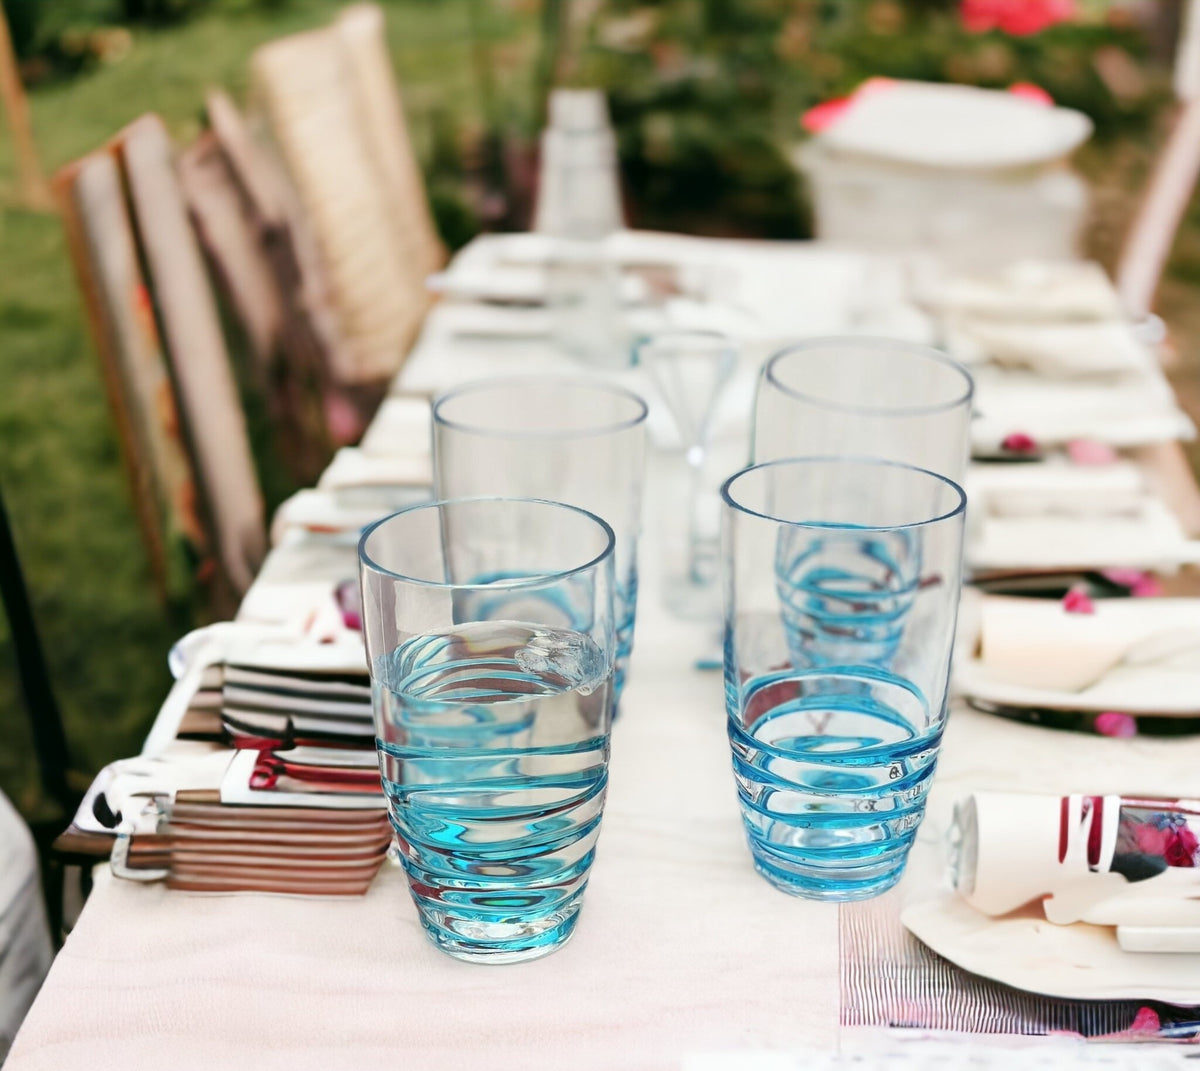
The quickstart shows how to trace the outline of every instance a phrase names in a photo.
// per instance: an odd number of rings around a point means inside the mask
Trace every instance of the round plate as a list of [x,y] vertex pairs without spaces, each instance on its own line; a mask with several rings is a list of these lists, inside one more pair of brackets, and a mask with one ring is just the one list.
[[1039,908],[992,919],[975,911],[948,887],[927,888],[905,905],[900,918],[907,929],[937,954],[967,971],[1024,991],[1060,998],[1096,1000],[1155,1000],[1174,1005],[1200,1005],[1200,955],[1184,954],[1129,953],[1119,949],[1113,928],[1079,924],[1058,927],[1046,921]]

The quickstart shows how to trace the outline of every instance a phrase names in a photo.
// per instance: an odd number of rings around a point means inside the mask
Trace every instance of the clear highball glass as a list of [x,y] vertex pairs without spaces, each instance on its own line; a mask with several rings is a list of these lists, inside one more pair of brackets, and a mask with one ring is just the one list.
[[554,951],[575,929],[596,847],[607,783],[615,648],[613,532],[600,518],[571,506],[535,500],[487,498],[425,503],[386,517],[365,530],[359,545],[363,616],[381,775],[400,857],[422,925],[435,945],[456,958],[493,964],[531,959]]
[[808,340],[774,354],[764,365],[757,386],[753,430],[752,461],[763,462],[788,457],[821,456],[874,457],[924,468],[961,483],[969,456],[973,382],[965,368],[934,348],[899,340],[849,336]]
[[724,663],[728,731],[742,817],[755,866],[770,883],[791,894],[819,900],[860,900],[880,894],[899,879],[921,818],[942,735],[961,578],[965,496],[956,483],[926,470],[870,458],[817,457],[788,459],[752,466],[724,483],[723,553],[726,620]]
[[442,394],[434,403],[434,485],[437,498],[494,495],[537,498],[577,505],[603,518],[614,529],[618,645],[614,702],[620,699],[633,641],[638,585],[637,556],[646,461],[646,402],[631,391],[599,380],[548,376],[522,376],[468,383]]

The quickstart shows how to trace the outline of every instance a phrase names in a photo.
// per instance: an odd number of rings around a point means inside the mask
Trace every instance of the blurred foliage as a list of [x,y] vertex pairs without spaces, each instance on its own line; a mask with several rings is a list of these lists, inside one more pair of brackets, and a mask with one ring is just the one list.
[[604,87],[609,93],[628,187],[637,191],[631,205],[637,225],[794,237],[805,232],[802,198],[786,153],[800,137],[799,117],[808,106],[849,93],[869,77],[882,76],[1004,88],[1019,81],[1041,85],[1060,103],[1091,115],[1101,139],[1144,124],[1163,99],[1160,80],[1146,73],[1147,42],[1141,28],[1093,3],[1082,20],[1023,37],[965,31],[955,0],[609,0],[595,10],[584,42],[563,64],[571,81]]

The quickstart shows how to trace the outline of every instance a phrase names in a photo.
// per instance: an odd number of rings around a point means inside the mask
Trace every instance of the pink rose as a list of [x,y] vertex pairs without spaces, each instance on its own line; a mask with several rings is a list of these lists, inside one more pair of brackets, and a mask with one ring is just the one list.
[[1068,20],[1074,16],[1074,0],[961,0],[960,17],[964,28],[969,32],[984,32],[996,29],[1009,34],[1019,36],[1035,34],[1057,23]]

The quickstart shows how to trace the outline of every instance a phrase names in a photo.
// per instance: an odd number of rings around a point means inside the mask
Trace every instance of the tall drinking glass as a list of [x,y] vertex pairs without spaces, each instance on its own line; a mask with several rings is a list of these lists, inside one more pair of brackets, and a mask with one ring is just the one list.
[[496,498],[428,502],[386,517],[365,530],[359,545],[364,624],[381,774],[400,856],[423,927],[436,946],[458,958],[482,962],[526,960],[551,952],[569,937],[576,924],[596,845],[606,789],[615,641],[612,529],[593,514],[554,502]]
[[453,498],[476,495],[532,497],[572,504],[601,516],[615,532],[617,651],[614,702],[620,699],[633,640],[638,584],[637,556],[646,455],[646,403],[634,393],[617,386],[589,379],[530,376],[475,382],[458,387],[439,397],[434,404],[434,477],[436,497]]
[[820,456],[875,457],[917,466],[961,482],[968,458],[973,383],[966,369],[932,347],[895,340],[851,337],[813,339],[782,350],[767,361],[760,375],[755,402],[752,460],[759,463],[787,457]]
[[723,551],[726,611],[725,694],[735,777],[744,825],[755,865],[767,880],[788,893],[821,900],[857,900],[880,894],[898,880],[919,823],[940,745],[960,586],[965,495],[954,482],[928,471],[875,459],[819,458],[784,459],[750,467],[724,483]]

